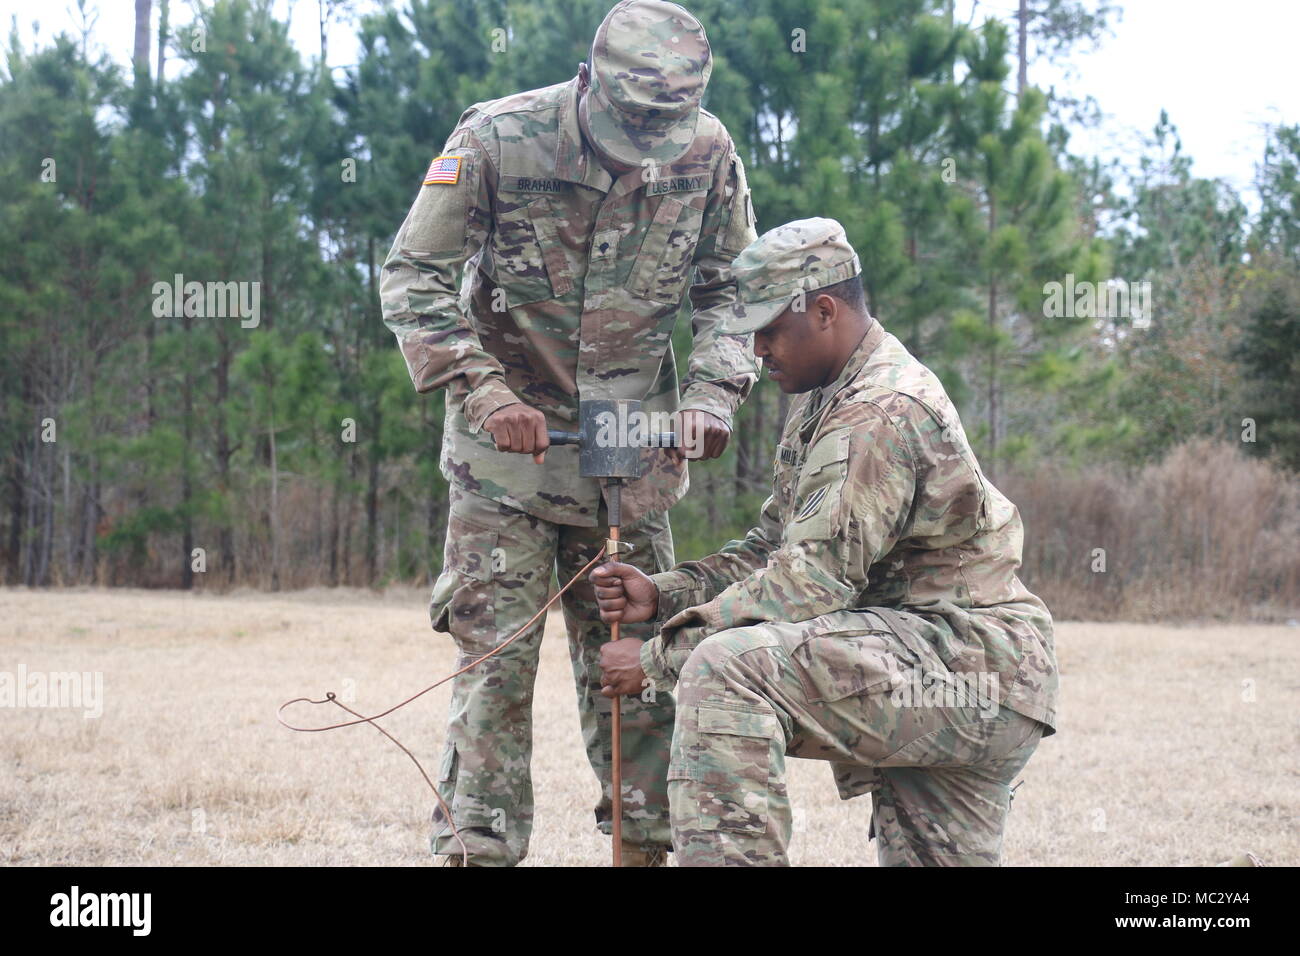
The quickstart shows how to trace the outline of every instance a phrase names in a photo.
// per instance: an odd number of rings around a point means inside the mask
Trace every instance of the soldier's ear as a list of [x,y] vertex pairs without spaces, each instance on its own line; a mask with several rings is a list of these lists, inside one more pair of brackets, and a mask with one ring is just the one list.
[[578,65],[578,88],[580,93],[585,91],[589,88],[590,82],[590,71],[587,62],[581,61]]
[[817,296],[813,304],[814,318],[820,331],[830,327],[839,317],[838,304],[834,297],[824,293]]

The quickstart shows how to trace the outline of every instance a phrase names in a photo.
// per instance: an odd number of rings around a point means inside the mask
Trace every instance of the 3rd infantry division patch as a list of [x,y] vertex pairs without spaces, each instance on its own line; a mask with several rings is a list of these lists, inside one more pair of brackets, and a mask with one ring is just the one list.
[[828,486],[823,486],[813,493],[802,507],[794,520],[798,521],[803,520],[811,516],[817,509],[826,496],[828,490]]
[[443,155],[434,158],[424,178],[423,185],[442,184],[455,185],[458,181],[461,164],[461,157]]

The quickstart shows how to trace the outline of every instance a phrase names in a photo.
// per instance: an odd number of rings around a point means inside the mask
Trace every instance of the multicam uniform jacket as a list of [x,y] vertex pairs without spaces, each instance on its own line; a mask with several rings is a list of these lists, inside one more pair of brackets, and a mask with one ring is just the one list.
[[776,458],[773,493],[763,506],[759,526],[710,557],[652,576],[659,589],[660,636],[642,645],[641,667],[660,687],[671,687],[694,646],[718,631],[764,622],[799,622],[844,609],[871,609],[905,640],[925,640],[953,671],[997,674],[1000,704],[1046,724],[1045,736],[1055,732],[1057,680],[1052,620],[1043,602],[1024,587],[1017,575],[1024,536],[1018,511],[983,474],[969,446],[955,410],[936,376],[874,322],[835,383],[803,395],[792,405]]
[[[541,466],[518,454],[498,452],[482,422],[503,405],[519,400],[544,412],[550,428],[575,429],[578,398],[642,399],[644,413],[671,413],[679,408],[677,375],[670,338],[682,301],[689,291],[694,337],[680,407],[708,410],[728,423],[757,378],[749,338],[721,335],[717,327],[736,294],[728,264],[756,235],[744,168],[723,125],[702,110],[693,143],[674,164],[611,177],[584,142],[577,121],[577,80],[472,106],[466,111],[428,173],[384,264],[381,292],[385,322],[397,337],[417,392],[448,388],[441,469],[449,482],[552,522],[595,526],[601,491],[596,479],[580,479],[574,446],[552,447]],[[625,524],[667,508],[686,492],[687,476],[660,448],[645,450],[645,477],[626,484],[622,500]],[[470,259],[472,268],[462,291],[461,270]]]

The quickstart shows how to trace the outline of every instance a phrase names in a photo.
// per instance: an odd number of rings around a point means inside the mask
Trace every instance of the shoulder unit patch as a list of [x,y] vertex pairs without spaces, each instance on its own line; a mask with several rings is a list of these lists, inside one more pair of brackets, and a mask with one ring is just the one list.
[[810,495],[807,500],[799,510],[794,519],[796,521],[802,521],[812,516],[820,506],[827,494],[828,490],[828,486],[822,486]]

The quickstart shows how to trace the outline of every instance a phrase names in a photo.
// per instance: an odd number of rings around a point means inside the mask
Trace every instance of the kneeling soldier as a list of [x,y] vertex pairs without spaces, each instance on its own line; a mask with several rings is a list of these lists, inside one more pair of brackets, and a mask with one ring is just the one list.
[[873,792],[873,822],[881,865],[998,865],[1011,785],[1042,737],[1054,733],[1057,676],[1051,615],[1018,578],[1023,533],[1018,511],[983,475],[940,380],[867,313],[857,257],[837,221],[811,218],[780,226],[749,245],[733,263],[739,296],[726,332],[754,335],[755,353],[784,392],[797,393],[778,448],[773,486],[756,528],[711,556],[649,576],[626,564],[606,563],[591,574],[604,621],[655,621],[661,632],[652,640],[623,639],[602,648],[603,694],[639,694],[648,680],[661,690],[676,684],[677,711],[667,780],[674,846],[682,865],[786,865],[792,817],[783,774],[786,755],[831,761],[842,798]]

